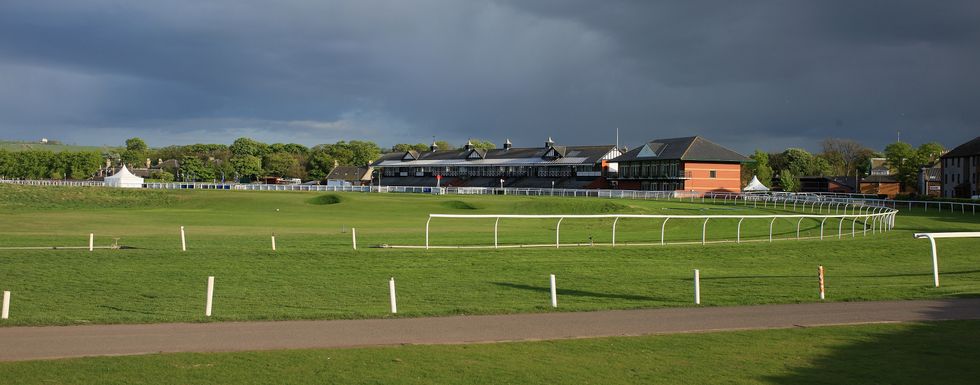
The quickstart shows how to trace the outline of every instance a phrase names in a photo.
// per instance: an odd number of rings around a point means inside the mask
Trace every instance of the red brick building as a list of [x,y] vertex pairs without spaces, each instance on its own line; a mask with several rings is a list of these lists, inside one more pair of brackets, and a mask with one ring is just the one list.
[[738,192],[741,188],[741,165],[749,159],[741,154],[709,141],[699,136],[692,137],[660,139],[649,142],[610,161],[618,164],[617,189],[628,189],[664,191],[695,191],[700,192],[719,191]]

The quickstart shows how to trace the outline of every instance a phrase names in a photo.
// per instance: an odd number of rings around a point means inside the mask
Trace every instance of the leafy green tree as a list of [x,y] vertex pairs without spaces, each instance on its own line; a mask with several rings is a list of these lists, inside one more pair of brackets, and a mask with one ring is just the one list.
[[927,166],[935,162],[943,152],[943,148],[940,144],[933,142],[923,144],[918,148],[914,148],[911,144],[903,142],[896,142],[886,146],[884,153],[889,167],[895,170],[896,178],[906,186],[915,185],[918,179],[918,175],[922,167]]
[[336,159],[328,147],[333,145],[319,145],[312,148],[307,159],[307,164],[308,176],[315,179],[322,180],[333,170]]
[[469,141],[473,146],[473,148],[486,150],[495,149],[496,145],[492,141],[479,139],[473,139]]
[[380,148],[376,143],[369,141],[364,141],[352,140],[347,145],[350,150],[352,155],[349,161],[344,163],[349,165],[362,166],[366,165],[379,158],[381,153]]
[[13,176],[17,178],[26,179],[43,179],[50,177],[50,167],[54,156],[54,152],[43,150],[28,150],[16,153],[14,159]]
[[191,156],[184,156],[180,161],[180,172],[181,176],[184,181],[206,181],[216,179],[212,168],[208,167],[201,159]]
[[268,176],[276,176],[281,177],[286,176],[291,167],[297,164],[297,161],[290,153],[278,152],[276,153],[272,153],[263,158],[263,167]]
[[420,152],[428,151],[430,149],[430,145],[423,143],[411,144],[407,144],[403,143],[401,144],[397,144],[392,147],[392,152],[407,152],[412,150]]
[[794,175],[792,171],[788,169],[780,170],[779,180],[784,192],[785,191],[792,192],[796,192],[800,190],[801,184],[798,176]]
[[455,150],[457,147],[445,141],[441,140],[437,141],[434,143],[438,146],[438,150],[447,151],[451,150]]
[[767,186],[771,186],[773,171],[769,163],[769,154],[760,150],[756,150],[750,158],[754,160],[754,162],[749,164],[748,167],[761,183]]
[[147,144],[140,137],[136,137],[125,140],[126,150],[144,152],[148,150]]
[[269,152],[282,152],[291,154],[296,155],[304,155],[308,154],[309,150],[308,148],[302,145],[294,143],[284,144],[280,143],[276,143],[269,146]]
[[0,149],[0,178],[13,178],[15,173],[14,170],[16,166],[14,157],[12,153],[4,149]]
[[249,155],[240,156],[231,158],[230,162],[233,167],[234,173],[236,173],[240,179],[251,181],[256,180],[260,175],[264,174],[262,167],[262,159],[256,156]]
[[260,158],[269,153],[269,147],[266,143],[259,142],[249,138],[243,137],[235,140],[229,148],[233,156],[238,157],[249,155],[258,157]]

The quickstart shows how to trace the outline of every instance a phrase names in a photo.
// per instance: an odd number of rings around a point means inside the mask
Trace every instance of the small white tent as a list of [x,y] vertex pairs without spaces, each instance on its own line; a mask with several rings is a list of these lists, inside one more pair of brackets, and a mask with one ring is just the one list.
[[769,191],[770,189],[762,184],[758,179],[757,176],[753,176],[753,179],[749,182],[747,186],[742,189],[744,191]]
[[135,188],[142,188],[144,179],[134,175],[124,165],[120,170],[113,175],[105,178],[105,186],[110,187]]

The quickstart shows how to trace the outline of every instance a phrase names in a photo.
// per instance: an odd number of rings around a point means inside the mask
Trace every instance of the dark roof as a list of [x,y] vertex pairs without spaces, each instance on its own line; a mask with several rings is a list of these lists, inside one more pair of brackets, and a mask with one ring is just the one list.
[[612,162],[618,162],[635,160],[658,159],[700,161],[745,162],[750,159],[734,151],[712,142],[699,136],[662,139],[654,140],[636,148],[612,160]]
[[326,179],[334,180],[357,181],[363,180],[370,170],[368,167],[346,166],[338,166],[333,169],[327,177]]
[[856,183],[855,182],[855,176],[802,176],[798,178],[802,181],[806,180],[810,181],[825,180],[847,187],[854,188]]
[[[472,152],[476,152],[483,159],[489,161],[497,159],[532,159],[540,162],[549,151],[553,149],[562,156],[556,162],[565,157],[586,158],[580,164],[591,164],[598,163],[606,154],[615,149],[615,145],[598,145],[596,146],[562,146],[522,148],[514,147],[507,149],[491,149],[487,150],[477,149],[471,150],[463,149],[428,151],[419,153],[416,159],[421,161],[430,160],[437,160],[448,161],[456,160],[462,163],[466,162]],[[393,152],[384,155],[371,165],[377,166],[387,161],[402,161],[406,152]],[[404,161],[405,166],[410,166],[414,161]]]
[[931,181],[936,181],[941,180],[941,168],[937,167],[923,167],[921,171],[925,179]]
[[958,146],[952,150],[945,154],[941,156],[941,158],[962,157],[971,156],[975,156],[980,155],[980,135],[972,140]]
[[861,181],[863,183],[899,183],[898,179],[892,175],[869,175],[869,176],[862,178]]

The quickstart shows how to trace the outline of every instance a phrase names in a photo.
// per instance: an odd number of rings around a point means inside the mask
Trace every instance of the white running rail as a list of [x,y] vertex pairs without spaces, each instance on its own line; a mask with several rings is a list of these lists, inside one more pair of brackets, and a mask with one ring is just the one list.
[[929,240],[931,245],[931,251],[933,266],[934,283],[935,287],[939,287],[939,276],[937,251],[935,239],[940,238],[980,238],[980,232],[946,232],[942,233],[915,233],[913,238],[920,239],[925,238]]

